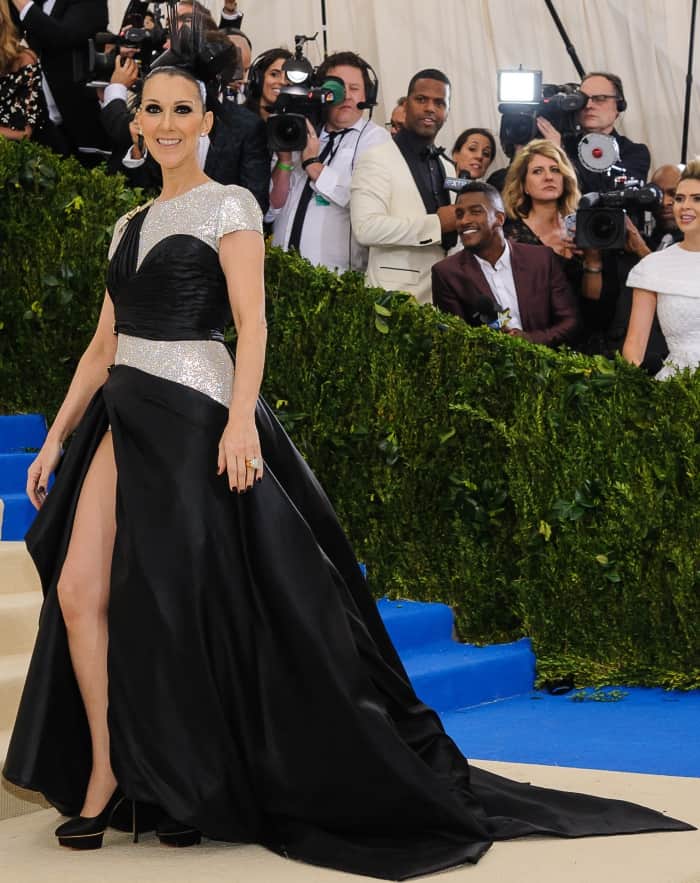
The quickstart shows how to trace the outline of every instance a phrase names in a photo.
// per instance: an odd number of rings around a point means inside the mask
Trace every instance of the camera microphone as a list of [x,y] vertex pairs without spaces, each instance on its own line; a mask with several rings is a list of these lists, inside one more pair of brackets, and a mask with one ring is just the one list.
[[345,98],[345,88],[342,80],[332,76],[328,76],[320,86],[309,89],[305,92],[310,101],[315,99],[324,105],[333,105],[340,104]]
[[467,170],[462,170],[457,177],[445,177],[443,187],[446,190],[458,193],[462,190],[468,181],[473,179]]
[[479,326],[485,326],[495,330],[501,330],[506,324],[498,315],[504,311],[499,304],[486,295],[482,294],[476,297],[474,305],[474,309],[470,317],[470,323]]

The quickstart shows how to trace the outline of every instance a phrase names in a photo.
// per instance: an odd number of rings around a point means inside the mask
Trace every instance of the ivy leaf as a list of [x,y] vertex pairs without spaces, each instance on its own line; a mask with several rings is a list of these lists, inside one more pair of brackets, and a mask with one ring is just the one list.
[[609,562],[608,556],[604,554],[600,554],[595,556],[595,560],[602,566],[608,566]]
[[375,326],[376,330],[383,334],[388,334],[390,329],[389,330],[389,326],[385,320],[379,316],[375,316]]
[[456,435],[456,429],[453,427],[447,431],[439,435],[439,443],[442,444],[446,443],[451,438]]
[[377,314],[381,316],[388,317],[392,316],[391,310],[381,304],[374,302],[374,309]]

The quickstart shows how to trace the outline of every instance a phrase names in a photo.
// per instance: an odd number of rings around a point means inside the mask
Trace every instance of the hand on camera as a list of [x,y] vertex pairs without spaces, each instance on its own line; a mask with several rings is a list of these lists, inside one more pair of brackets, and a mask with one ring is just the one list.
[[651,251],[644,240],[641,234],[628,215],[625,215],[625,224],[626,232],[624,250],[629,253],[634,254],[640,258],[642,258],[651,253]]
[[306,122],[307,130],[307,140],[306,145],[302,153],[302,161],[319,156],[320,152],[320,140],[314,128],[308,118]]
[[536,124],[539,132],[544,139],[548,140],[556,146],[561,148],[561,135],[557,129],[545,118],[539,115],[536,119]]
[[135,84],[139,77],[139,68],[136,62],[133,58],[117,55],[115,58],[115,64],[114,71],[110,79],[110,83],[124,85],[128,90]]

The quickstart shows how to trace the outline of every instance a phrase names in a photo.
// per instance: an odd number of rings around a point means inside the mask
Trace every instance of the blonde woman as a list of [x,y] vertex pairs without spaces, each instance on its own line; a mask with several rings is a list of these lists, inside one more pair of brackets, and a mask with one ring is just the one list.
[[0,136],[12,140],[20,140],[31,137],[35,127],[39,121],[41,110],[41,77],[39,63],[33,52],[20,43],[19,35],[11,19],[8,0],[0,0]]
[[685,368],[696,369],[700,363],[700,289],[697,282],[700,272],[700,158],[696,158],[688,164],[683,172],[674,197],[673,211],[676,224],[683,235],[683,240],[661,251],[651,253],[640,261],[629,274],[627,285],[634,289],[632,310],[626,338],[622,350],[623,358],[639,366],[643,360],[653,321],[656,312],[669,349],[669,354],[661,370],[655,375],[656,379],[664,379]]
[[578,250],[565,225],[565,217],[575,212],[581,197],[575,171],[563,150],[545,139],[538,139],[530,142],[515,156],[509,168],[502,195],[508,219],[504,228],[507,237],[519,242],[548,246],[560,256],[568,280],[574,291],[591,300],[599,300],[602,286],[602,257],[599,250]]

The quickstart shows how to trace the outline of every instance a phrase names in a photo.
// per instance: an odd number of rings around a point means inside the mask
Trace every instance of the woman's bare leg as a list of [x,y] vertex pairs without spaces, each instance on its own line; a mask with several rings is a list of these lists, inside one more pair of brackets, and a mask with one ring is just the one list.
[[107,722],[107,610],[109,597],[110,575],[115,533],[116,470],[111,434],[108,430],[97,448],[82,487],[66,557],[58,584],[58,596],[66,628],[73,667],[87,715],[92,747],[92,768],[81,816],[93,817],[101,812],[117,784],[110,761],[110,743]]

